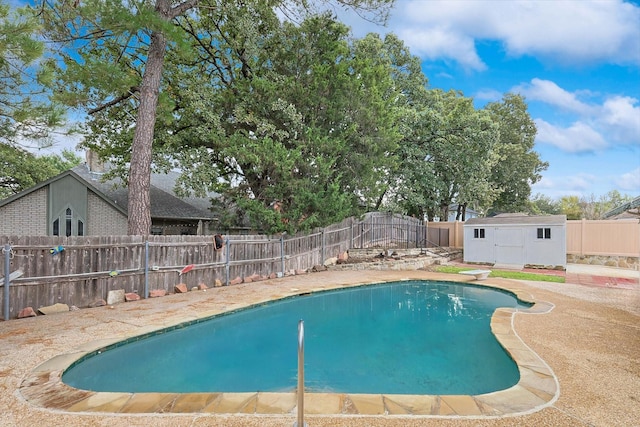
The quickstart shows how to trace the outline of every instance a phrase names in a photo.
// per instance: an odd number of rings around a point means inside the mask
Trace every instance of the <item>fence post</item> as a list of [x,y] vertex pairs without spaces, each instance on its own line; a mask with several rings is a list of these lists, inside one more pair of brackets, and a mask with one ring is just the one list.
[[5,256],[4,273],[4,318],[7,322],[10,318],[9,309],[10,311],[9,297],[10,275],[10,264],[11,244],[5,244],[4,249]]
[[226,242],[225,267],[226,278],[226,282],[225,285],[228,286],[230,282],[230,240],[227,235],[226,239],[225,237]]
[[347,250],[352,249],[353,245],[353,241],[354,233],[353,229],[354,223],[355,222],[353,218],[351,219],[350,230],[350,236],[349,243],[347,249]]
[[285,259],[284,240],[284,234],[280,236],[281,254],[281,265],[282,277],[286,276],[285,275]]
[[145,276],[144,283],[144,297],[146,300],[149,296],[149,240],[145,241],[145,255],[144,278]]
[[321,234],[321,265],[323,265],[325,260],[325,231],[326,230],[322,229]]
[[410,229],[411,225],[409,221],[405,220],[406,226],[406,248],[409,249],[410,235]]

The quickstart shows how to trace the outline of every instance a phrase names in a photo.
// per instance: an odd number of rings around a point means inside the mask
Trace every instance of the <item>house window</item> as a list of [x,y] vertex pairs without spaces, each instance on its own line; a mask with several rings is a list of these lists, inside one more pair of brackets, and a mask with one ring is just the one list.
[[483,239],[485,238],[485,229],[483,228],[475,228],[474,231],[474,238],[478,238]]
[[66,211],[66,236],[68,237],[72,235],[72,221],[73,217],[71,208],[67,208]]
[[550,239],[551,237],[551,229],[549,228],[538,228],[537,231],[537,238],[540,239]]
[[51,218],[51,235],[58,236],[85,236],[85,219],[79,216],[77,211],[70,205],[67,205]]

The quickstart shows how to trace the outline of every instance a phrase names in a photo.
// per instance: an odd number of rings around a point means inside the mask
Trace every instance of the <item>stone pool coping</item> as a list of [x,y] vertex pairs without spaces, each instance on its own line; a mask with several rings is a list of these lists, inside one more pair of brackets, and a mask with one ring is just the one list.
[[[515,283],[496,285],[487,280],[481,284],[464,282],[471,286],[495,288],[514,292],[520,299],[535,304],[527,309],[497,309],[491,319],[491,328],[500,343],[517,363],[521,380],[514,386],[504,390],[478,395],[420,395],[325,393],[305,393],[305,416],[322,415],[378,415],[424,417],[456,417],[489,418],[519,415],[535,412],[553,404],[559,395],[558,381],[549,366],[519,338],[512,325],[516,314],[534,315],[547,313],[554,308],[552,304],[536,301]],[[295,414],[297,402],[296,392],[218,393],[144,393],[96,392],[76,389],[61,382],[62,373],[76,361],[88,354],[142,334],[133,334],[128,337],[92,341],[52,358],[33,369],[22,381],[19,391],[23,398],[34,406],[72,413],[169,414],[201,413],[206,414],[241,414],[288,415]],[[290,288],[266,300],[280,299],[300,294],[399,280],[382,278],[378,281],[364,280],[363,282],[326,284],[309,289]],[[247,301],[225,308],[218,308],[197,313],[196,320],[247,307],[263,301]],[[142,335],[194,320],[176,317],[161,327],[152,327]],[[428,278],[416,273],[401,280],[442,280],[452,282],[462,282],[454,279]]]

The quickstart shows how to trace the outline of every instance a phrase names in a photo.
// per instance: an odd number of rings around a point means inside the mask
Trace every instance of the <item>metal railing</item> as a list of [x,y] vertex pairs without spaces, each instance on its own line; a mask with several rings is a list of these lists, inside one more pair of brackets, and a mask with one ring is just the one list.
[[304,421],[304,321],[300,320],[298,324],[298,370],[297,401],[298,399],[297,408],[297,420],[294,424],[294,427],[306,427],[307,425]]

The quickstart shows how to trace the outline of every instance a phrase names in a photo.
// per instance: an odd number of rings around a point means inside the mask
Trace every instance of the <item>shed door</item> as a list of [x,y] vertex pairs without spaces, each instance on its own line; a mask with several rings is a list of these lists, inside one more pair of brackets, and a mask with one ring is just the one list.
[[524,254],[524,230],[521,228],[495,228],[495,263],[505,264],[525,265]]

